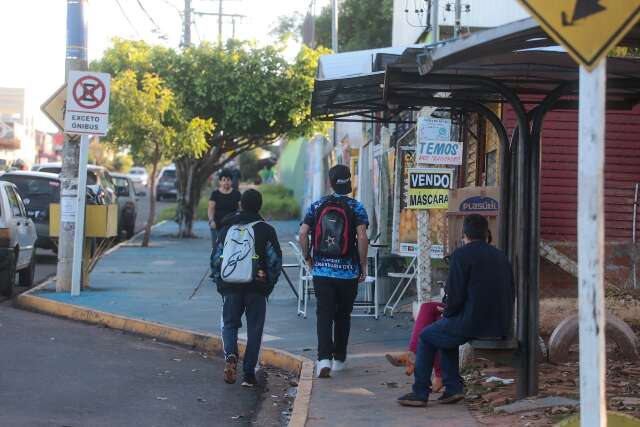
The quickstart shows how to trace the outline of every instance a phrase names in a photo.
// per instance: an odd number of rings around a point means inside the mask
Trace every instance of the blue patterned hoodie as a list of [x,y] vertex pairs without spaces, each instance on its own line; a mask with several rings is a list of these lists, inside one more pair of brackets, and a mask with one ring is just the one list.
[[246,211],[242,211],[224,218],[219,232],[216,246],[211,255],[211,278],[216,285],[219,293],[223,295],[235,292],[254,292],[269,296],[278,280],[282,269],[282,253],[275,229],[265,222],[254,224],[255,248],[258,259],[258,268],[266,272],[266,280],[255,279],[252,283],[240,284],[222,282],[220,275],[221,258],[225,237],[230,226],[237,224],[246,224],[257,221],[265,221],[259,214]]

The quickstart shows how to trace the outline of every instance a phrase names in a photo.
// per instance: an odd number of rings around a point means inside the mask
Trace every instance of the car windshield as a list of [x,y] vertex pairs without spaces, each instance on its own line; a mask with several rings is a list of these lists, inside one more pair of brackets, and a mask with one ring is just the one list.
[[[97,178],[95,174],[96,173],[90,172],[92,171],[87,171],[87,185],[96,185],[97,183]],[[45,172],[49,173],[60,174],[61,172],[61,167],[45,167],[38,170],[41,172]]]
[[49,198],[53,201],[57,201],[59,197],[60,185],[59,181],[43,178],[24,176],[10,176],[5,175],[1,179],[7,181],[14,183],[18,189],[18,193],[24,198],[45,197],[45,196]]
[[167,169],[166,171],[165,169],[162,175],[162,176],[168,178],[175,178],[176,176],[176,170],[172,169]]
[[130,170],[130,174],[137,175],[141,175],[145,174],[146,171],[143,169],[139,169],[133,168]]

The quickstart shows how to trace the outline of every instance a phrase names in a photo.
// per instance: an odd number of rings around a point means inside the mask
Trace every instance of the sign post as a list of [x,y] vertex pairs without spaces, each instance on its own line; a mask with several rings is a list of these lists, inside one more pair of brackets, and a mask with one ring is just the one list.
[[61,221],[75,222],[71,291],[71,296],[79,296],[81,287],[85,213],[87,169],[89,142],[89,135],[100,136],[106,136],[108,125],[110,75],[103,73],[94,73],[82,71],[70,71],[67,86],[67,101],[64,119],[64,129],[66,133],[81,135],[80,148],[78,184],[76,197],[61,197]]
[[604,226],[604,173],[605,151],[606,75],[606,56],[635,24],[640,16],[640,0],[578,0],[571,2],[540,0],[519,0],[552,38],[566,49],[569,54],[580,64],[578,176],[578,250],[580,373],[580,425],[587,427],[603,427],[607,425],[605,393],[606,352],[605,347],[605,327],[604,250],[605,239]]

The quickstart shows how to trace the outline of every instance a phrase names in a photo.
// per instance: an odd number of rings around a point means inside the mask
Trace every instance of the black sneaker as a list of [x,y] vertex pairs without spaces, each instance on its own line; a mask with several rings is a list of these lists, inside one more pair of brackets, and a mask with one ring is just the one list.
[[446,390],[445,391],[442,395],[442,396],[437,399],[438,403],[445,404],[454,404],[464,399],[464,394],[462,393],[447,393]]
[[233,355],[228,355],[225,359],[224,377],[224,381],[229,384],[234,384],[236,381],[237,373],[237,360],[238,362],[237,356]]
[[258,383],[255,374],[248,374],[244,373],[243,378],[241,385],[244,387],[253,387],[257,386]]
[[404,395],[397,399],[398,403],[403,406],[422,407],[426,407],[428,402],[428,395],[423,397],[416,394],[412,392]]

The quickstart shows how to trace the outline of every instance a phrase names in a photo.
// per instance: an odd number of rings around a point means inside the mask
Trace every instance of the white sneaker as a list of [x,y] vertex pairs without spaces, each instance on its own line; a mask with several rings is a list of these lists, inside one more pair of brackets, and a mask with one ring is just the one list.
[[333,360],[332,367],[332,371],[342,371],[345,369],[346,361],[342,362],[344,361]]
[[331,369],[332,365],[331,360],[327,359],[319,360],[316,364],[316,376],[319,378],[326,378],[330,377]]

